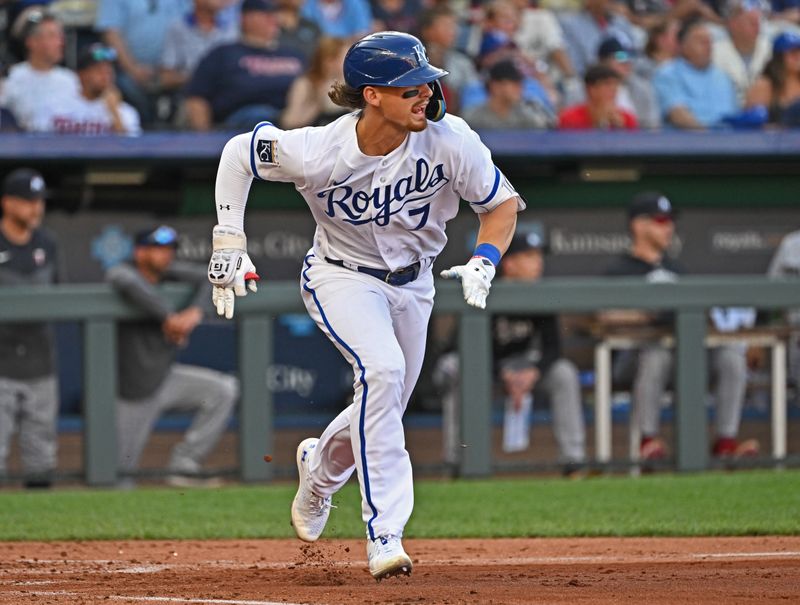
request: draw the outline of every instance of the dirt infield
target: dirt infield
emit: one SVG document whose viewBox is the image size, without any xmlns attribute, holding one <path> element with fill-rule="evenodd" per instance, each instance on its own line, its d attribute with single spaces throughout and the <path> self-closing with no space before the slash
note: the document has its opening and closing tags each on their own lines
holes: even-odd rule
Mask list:
<svg viewBox="0 0 800 605">
<path fill-rule="evenodd" d="M 0 605 L 40 604 L 67 605 L 97 603 L 175 603 L 242 605 L 302 604 L 410 604 L 631 603 L 677 604 L 800 603 L 800 537 L 756 537 L 752 538 L 598 539 L 407 540 L 405 545 L 415 564 L 413 575 L 377 583 L 367 573 L 363 541 L 321 541 L 310 546 L 294 540 L 17 543 L 0 543 Z"/>
</svg>

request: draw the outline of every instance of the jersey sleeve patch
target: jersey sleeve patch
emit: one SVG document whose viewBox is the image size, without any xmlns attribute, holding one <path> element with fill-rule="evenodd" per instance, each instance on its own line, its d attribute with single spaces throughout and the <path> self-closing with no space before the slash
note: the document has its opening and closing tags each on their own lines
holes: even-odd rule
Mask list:
<svg viewBox="0 0 800 605">
<path fill-rule="evenodd" d="M 265 127 L 275 127 L 272 123 L 266 121 L 258 124 L 254 129 L 251 136 L 250 147 L 250 165 L 252 174 L 256 179 L 263 180 L 258 171 L 256 161 L 261 161 L 261 154 L 262 142 L 267 143 L 272 143 L 271 150 L 271 160 L 268 164 L 278 165 L 271 162 L 277 158 L 276 147 L 276 141 L 272 140 L 259 138 L 259 130 Z"/>
<path fill-rule="evenodd" d="M 279 165 L 277 153 L 277 140 L 272 140 L 258 139 L 256 150 L 260 163 L 277 166 Z"/>
</svg>

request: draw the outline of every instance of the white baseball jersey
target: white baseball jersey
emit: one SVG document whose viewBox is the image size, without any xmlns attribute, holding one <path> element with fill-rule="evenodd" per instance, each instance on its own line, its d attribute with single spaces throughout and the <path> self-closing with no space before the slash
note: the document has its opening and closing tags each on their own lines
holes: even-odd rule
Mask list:
<svg viewBox="0 0 800 605">
<path fill-rule="evenodd" d="M 220 224 L 243 228 L 243 209 L 252 178 L 293 183 L 305 199 L 317 223 L 313 249 L 318 256 L 343 260 L 358 265 L 395 271 L 418 261 L 429 266 L 446 244 L 445 223 L 456 216 L 461 198 L 467 201 L 475 212 L 486 212 L 517 194 L 506 178 L 493 163 L 489 151 L 462 119 L 448 115 L 438 122 L 430 122 L 423 132 L 410 132 L 403 144 L 385 156 L 368 156 L 360 151 L 355 134 L 358 112 L 353 112 L 324 127 L 283 131 L 267 122 L 260 123 L 253 132 L 234 137 L 223 151 L 216 187 L 217 212 Z M 525 208 L 520 198 L 519 209 Z"/>
</svg>

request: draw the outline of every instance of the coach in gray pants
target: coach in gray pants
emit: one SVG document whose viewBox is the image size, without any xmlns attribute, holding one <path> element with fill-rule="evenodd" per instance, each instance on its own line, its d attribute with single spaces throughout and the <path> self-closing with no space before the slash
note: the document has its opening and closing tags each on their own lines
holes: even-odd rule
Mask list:
<svg viewBox="0 0 800 605">
<path fill-rule="evenodd" d="M 21 459 L 25 487 L 50 487 L 56 463 L 57 439 L 58 389 L 52 332 L 50 326 L 40 323 L 0 324 L 0 482 L 4 477 L 13 432 L 18 428 Z M 32 169 L 21 168 L 10 173 L 4 180 L 0 206 L 2 213 L 0 220 L 0 287 L 22 285 L 43 285 L 55 283 L 59 275 L 56 243 L 48 233 L 39 227 L 44 215 L 45 184 L 41 175 Z"/>
<path fill-rule="evenodd" d="M 199 486 L 212 484 L 201 475 L 202 462 L 214 447 L 225 428 L 238 395 L 238 381 L 232 376 L 206 368 L 174 363 L 176 350 L 187 343 L 189 336 L 203 318 L 203 307 L 210 298 L 210 286 L 207 280 L 205 267 L 174 261 L 178 237 L 171 227 L 161 226 L 139 232 L 136 236 L 133 263 L 117 265 L 108 271 L 107 279 L 121 295 L 147 313 L 146 319 L 120 323 L 118 329 L 119 396 L 117 410 L 117 421 L 119 452 L 119 468 L 125 477 L 123 485 L 130 485 L 130 476 L 137 468 L 142 451 L 159 416 L 168 410 L 195 411 L 193 420 L 182 440 L 174 447 L 169 464 L 168 483 L 178 486 Z M 190 283 L 196 287 L 194 299 L 185 309 L 175 311 L 156 287 L 166 281 Z"/>
</svg>

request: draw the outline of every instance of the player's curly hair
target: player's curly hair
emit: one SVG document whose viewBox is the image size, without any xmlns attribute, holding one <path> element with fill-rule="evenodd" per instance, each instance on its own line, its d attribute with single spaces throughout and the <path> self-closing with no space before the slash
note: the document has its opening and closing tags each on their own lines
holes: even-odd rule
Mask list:
<svg viewBox="0 0 800 605">
<path fill-rule="evenodd" d="M 341 81 L 337 81 L 332 86 L 328 94 L 329 98 L 337 105 L 343 107 L 351 109 L 363 109 L 366 105 L 363 95 L 363 89 L 359 88 L 354 88 Z"/>
</svg>

